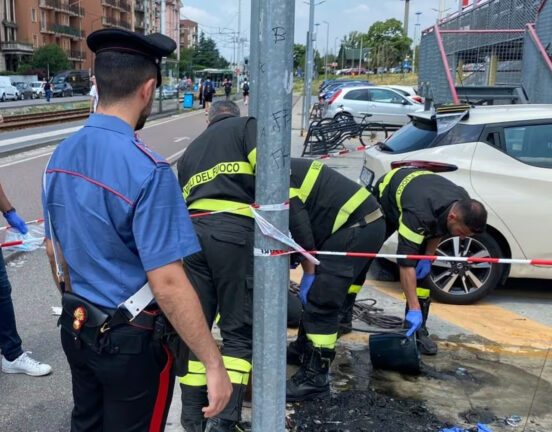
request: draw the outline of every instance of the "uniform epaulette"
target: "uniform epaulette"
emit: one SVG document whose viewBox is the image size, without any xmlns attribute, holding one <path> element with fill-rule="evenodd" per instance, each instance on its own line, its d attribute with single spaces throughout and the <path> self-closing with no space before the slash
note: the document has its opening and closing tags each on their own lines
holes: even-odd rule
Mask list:
<svg viewBox="0 0 552 432">
<path fill-rule="evenodd" d="M 157 165 L 162 164 L 164 164 L 169 165 L 169 164 L 167 160 L 150 149 L 137 137 L 136 137 L 134 141 L 136 147 L 140 150 Z"/>
</svg>

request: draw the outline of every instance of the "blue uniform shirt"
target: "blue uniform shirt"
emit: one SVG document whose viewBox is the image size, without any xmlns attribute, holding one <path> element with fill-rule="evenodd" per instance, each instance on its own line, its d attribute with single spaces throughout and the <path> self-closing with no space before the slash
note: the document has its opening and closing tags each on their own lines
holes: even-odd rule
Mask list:
<svg viewBox="0 0 552 432">
<path fill-rule="evenodd" d="M 82 129 L 61 143 L 54 152 L 46 169 L 43 202 L 46 236 L 51 238 L 48 220 L 50 216 L 55 234 L 69 268 L 72 289 L 76 293 L 101 306 L 115 308 L 141 288 L 147 279 L 145 272 L 173 262 L 201 250 L 176 179 L 168 163 L 145 146 L 135 135 L 131 126 L 117 117 L 92 114 Z"/>
</svg>

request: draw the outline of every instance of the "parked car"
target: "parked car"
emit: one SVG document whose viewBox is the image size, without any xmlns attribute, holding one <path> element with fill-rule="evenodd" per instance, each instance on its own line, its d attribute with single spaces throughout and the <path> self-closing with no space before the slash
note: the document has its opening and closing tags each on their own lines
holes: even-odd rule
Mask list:
<svg viewBox="0 0 552 432">
<path fill-rule="evenodd" d="M 541 259 L 552 259 L 550 214 L 552 210 L 552 105 L 510 105 L 506 106 L 484 106 L 472 108 L 460 120 L 444 122 L 436 113 L 426 112 L 409 114 L 413 121 L 395 133 L 384 143 L 365 150 L 363 166 L 360 177 L 360 182 L 369 187 L 394 166 L 415 166 L 436 171 L 466 189 L 471 197 L 484 203 L 488 212 L 488 227 L 485 233 L 464 239 L 457 237 L 444 238 L 437 249 L 437 254 L 468 257 L 495 257 Z M 552 267 L 540 266 L 475 263 L 457 263 L 433 262 L 429 280 L 433 297 L 442 302 L 461 304 L 472 303 L 484 297 L 508 277 L 552 279 Z M 396 237 L 385 245 L 381 251 L 395 253 Z"/>
<path fill-rule="evenodd" d="M 419 103 L 423 103 L 424 99 L 420 96 L 418 94 L 415 88 L 411 86 L 395 85 L 384 85 L 379 87 L 390 88 L 398 92 L 409 99 L 415 102 Z"/>
<path fill-rule="evenodd" d="M 319 100 L 323 100 L 326 101 L 330 99 L 339 89 L 347 87 L 355 87 L 370 86 L 374 85 L 367 81 L 355 80 L 335 80 L 335 81 L 322 88 L 319 92 Z"/>
<path fill-rule="evenodd" d="M 346 117 L 354 118 L 359 123 L 365 114 L 371 114 L 370 121 L 373 122 L 381 123 L 387 126 L 401 126 L 405 124 L 410 120 L 407 114 L 414 112 L 423 110 L 423 105 L 411 100 L 394 90 L 387 88 L 372 86 L 341 88 L 334 94 L 328 102 L 324 116 L 327 118 Z"/>
<path fill-rule="evenodd" d="M 9 77 L 5 76 L 0 76 L 0 101 L 13 100 L 18 100 L 20 96 L 18 91 L 16 87 L 12 83 Z"/>
<path fill-rule="evenodd" d="M 27 99 L 33 99 L 34 97 L 34 93 L 29 83 L 23 82 L 18 82 L 13 84 L 16 86 L 19 96 L 20 100 Z"/>
<path fill-rule="evenodd" d="M 71 85 L 62 78 L 56 80 L 55 76 L 51 84 L 52 86 L 52 97 L 69 97 L 73 96 L 73 90 Z"/>
<path fill-rule="evenodd" d="M 40 98 L 45 96 L 45 93 L 44 88 L 45 82 L 41 81 L 37 81 L 35 82 L 31 82 L 30 85 L 34 95 L 34 98 Z"/>
<path fill-rule="evenodd" d="M 89 72 L 88 70 L 71 70 L 56 74 L 52 81 L 53 86 L 52 91 L 53 96 L 71 96 L 74 94 L 88 95 L 91 87 Z"/>
</svg>

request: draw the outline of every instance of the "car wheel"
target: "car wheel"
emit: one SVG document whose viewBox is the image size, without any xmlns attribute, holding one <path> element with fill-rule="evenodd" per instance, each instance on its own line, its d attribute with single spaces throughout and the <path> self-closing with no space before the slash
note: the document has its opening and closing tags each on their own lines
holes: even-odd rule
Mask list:
<svg viewBox="0 0 552 432">
<path fill-rule="evenodd" d="M 456 262 L 452 261 L 433 261 L 430 274 L 424 281 L 428 283 L 433 298 L 443 303 L 458 304 L 471 304 L 481 299 L 490 293 L 499 283 L 504 270 L 504 264 Z M 462 240 L 458 237 L 448 237 L 441 241 L 435 255 L 484 258 L 491 257 L 502 257 L 502 251 L 496 240 L 488 232 L 472 237 L 468 237 Z"/>
<path fill-rule="evenodd" d="M 3 102 L 7 101 L 6 100 L 6 98 L 5 94 L 6 93 L 2 94 L 2 96 L 0 100 Z"/>
<path fill-rule="evenodd" d="M 342 122 L 345 123 L 350 122 L 354 122 L 354 120 L 353 116 L 349 113 L 345 112 L 340 112 L 342 113 L 339 113 L 334 116 L 334 120 L 338 122 Z"/>
</svg>

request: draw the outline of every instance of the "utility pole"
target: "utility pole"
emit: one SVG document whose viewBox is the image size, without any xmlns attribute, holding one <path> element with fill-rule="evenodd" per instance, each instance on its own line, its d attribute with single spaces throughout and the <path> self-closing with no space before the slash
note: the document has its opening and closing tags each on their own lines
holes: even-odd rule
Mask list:
<svg viewBox="0 0 552 432">
<path fill-rule="evenodd" d="M 363 49 L 363 39 L 361 35 L 360 49 L 359 58 L 358 76 L 361 72 L 362 56 L 363 57 L 362 53 Z"/>
<path fill-rule="evenodd" d="M 258 38 L 256 61 L 251 70 L 264 85 L 257 87 L 261 103 L 257 105 L 257 137 L 256 202 L 260 205 L 283 204 L 289 200 L 291 131 L 292 110 L 294 18 L 295 13 L 294 0 L 259 0 L 259 14 L 251 20 L 259 23 L 259 34 L 252 34 L 251 40 Z M 256 255 L 254 259 L 253 349 L 253 391 L 252 432 L 285 431 L 285 410 L 287 303 L 287 293 L 289 286 L 289 258 L 285 256 Z M 282 233 L 289 231 L 288 208 L 276 211 L 256 210 Z M 285 248 L 283 244 L 262 234 L 257 224 L 255 231 L 255 250 L 262 251 Z"/>
<path fill-rule="evenodd" d="M 236 69 L 240 69 L 240 73 L 243 73 L 242 69 L 240 65 L 242 57 L 241 52 L 241 0 L 238 0 L 238 18 L 237 41 L 237 48 Z M 240 75 L 236 74 L 236 89 L 239 93 L 240 81 Z"/>
<path fill-rule="evenodd" d="M 327 78 L 327 72 L 328 66 L 327 62 L 329 46 L 329 29 L 330 23 L 327 21 L 323 21 L 323 23 L 325 23 L 327 27 L 326 42 L 326 48 L 324 60 L 324 79 L 326 82 Z"/>
<path fill-rule="evenodd" d="M 409 24 L 409 6 L 410 0 L 403 0 L 405 1 L 404 18 L 404 23 L 403 21 L 404 27 L 404 31 L 406 36 L 408 36 Z"/>
<path fill-rule="evenodd" d="M 420 35 L 420 24 L 419 20 L 422 13 L 421 11 L 417 11 L 415 12 L 416 16 L 416 21 L 414 35 L 414 55 L 412 61 L 412 71 L 414 72 L 418 72 L 418 66 L 420 66 L 416 64 L 416 55 L 419 48 L 419 45 L 418 38 Z"/>
<path fill-rule="evenodd" d="M 250 89 L 248 115 L 258 118 L 259 95 L 258 80 L 259 58 L 260 44 L 259 40 L 260 32 L 260 25 L 259 21 L 260 15 L 260 8 L 259 1 L 253 0 L 251 2 L 250 40 L 249 67 L 249 83 Z"/>
<path fill-rule="evenodd" d="M 166 0 L 161 0 L 161 7 L 160 26 L 161 34 L 166 35 L 166 20 L 165 22 L 166 14 Z"/>
<path fill-rule="evenodd" d="M 313 58 L 314 54 L 313 49 L 314 16 L 315 10 L 315 0 L 309 0 L 309 29 L 307 38 L 306 55 L 306 65 L 304 82 L 305 92 L 303 111 L 303 122 L 302 129 L 308 129 L 309 117 L 311 103 L 312 93 L 313 63 Z"/>
</svg>

